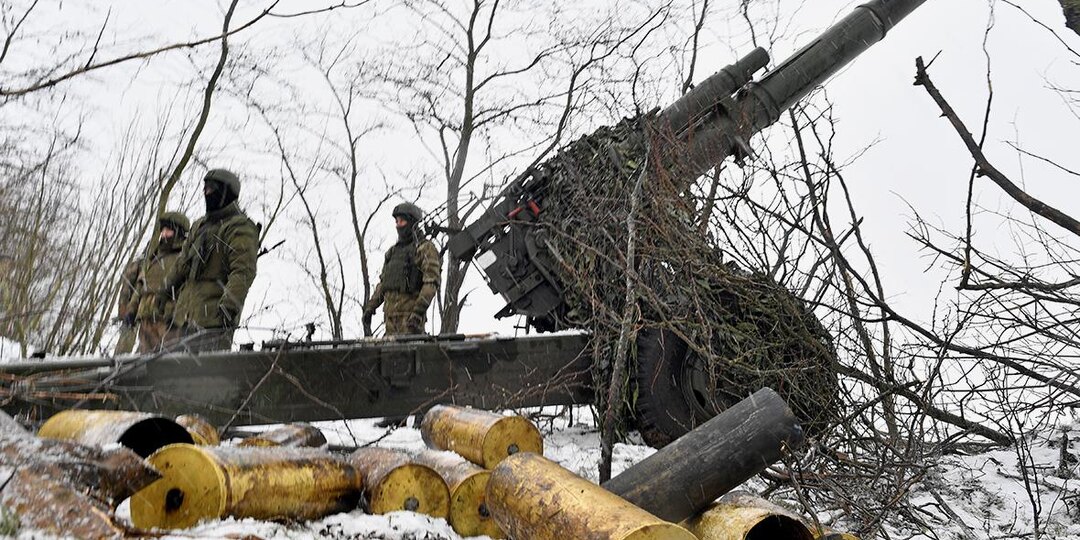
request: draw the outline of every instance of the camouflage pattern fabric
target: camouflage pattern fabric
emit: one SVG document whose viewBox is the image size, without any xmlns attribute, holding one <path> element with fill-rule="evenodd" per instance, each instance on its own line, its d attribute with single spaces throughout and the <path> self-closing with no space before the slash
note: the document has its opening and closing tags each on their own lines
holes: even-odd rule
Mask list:
<svg viewBox="0 0 1080 540">
<path fill-rule="evenodd" d="M 137 306 L 137 281 L 142 261 L 140 257 L 128 263 L 124 268 L 119 285 L 120 289 L 117 304 L 117 318 L 120 322 L 120 334 L 114 351 L 114 355 L 130 354 L 134 349 L 137 335 L 134 322 Z"/>
<path fill-rule="evenodd" d="M 175 264 L 164 280 L 164 293 L 176 292 L 176 303 L 173 312 L 173 324 L 187 334 L 207 329 L 228 330 L 231 343 L 231 331 L 238 325 L 248 291 L 255 277 L 259 239 L 259 228 L 238 207 L 235 201 L 221 209 L 209 213 L 196 222 Z"/>
<path fill-rule="evenodd" d="M 438 251 L 434 244 L 427 239 L 416 243 L 405 244 L 408 246 L 416 245 L 414 257 L 410 257 L 411 263 L 419 269 L 420 279 L 419 288 L 416 292 L 409 291 L 389 290 L 385 284 L 394 282 L 401 277 L 387 275 L 387 265 L 384 265 L 383 274 L 371 298 L 365 306 L 365 313 L 372 313 L 382 304 L 384 309 L 385 335 L 419 334 L 424 333 L 427 320 L 427 310 L 438 291 L 442 266 Z M 409 272 L 413 269 L 405 269 Z"/>
</svg>

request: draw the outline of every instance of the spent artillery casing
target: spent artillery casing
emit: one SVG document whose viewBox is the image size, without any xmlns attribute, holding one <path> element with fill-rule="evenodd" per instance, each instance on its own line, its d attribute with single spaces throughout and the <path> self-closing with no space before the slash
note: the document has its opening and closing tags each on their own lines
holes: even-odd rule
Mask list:
<svg viewBox="0 0 1080 540">
<path fill-rule="evenodd" d="M 731 493 L 685 523 L 686 527 L 701 540 L 750 540 L 760 538 L 766 538 L 774 540 L 814 540 L 814 536 L 800 517 L 781 507 L 759 497 L 744 493 Z"/>
<path fill-rule="evenodd" d="M 803 443 L 803 433 L 794 415 L 782 398 L 769 388 L 763 388 L 678 439 L 605 483 L 605 489 L 666 520 L 680 522 L 702 511 L 720 496 L 733 489 L 781 458 L 785 448 L 796 448 Z"/>
<path fill-rule="evenodd" d="M 551 540 L 576 539 L 599 540 L 698 540 L 690 532 L 678 525 L 664 521 L 589 481 L 581 478 L 544 457 L 531 453 L 519 453 L 506 459 L 494 469 L 488 487 L 488 505 L 496 522 L 515 540 Z"/>
<path fill-rule="evenodd" d="M 495 539 L 506 538 L 505 534 L 493 520 L 487 505 L 486 492 L 491 472 L 484 469 L 466 460 L 457 454 L 448 451 L 424 450 L 414 456 L 414 461 L 425 465 L 436 471 L 445 482 L 449 490 L 450 498 L 449 522 L 455 531 L 463 537 L 486 536 Z"/>
<path fill-rule="evenodd" d="M 225 447 L 203 447 L 186 444 L 175 444 L 163 448 L 148 458 L 149 463 L 164 476 L 131 497 L 131 519 L 136 527 L 171 529 L 189 527 L 205 519 L 215 519 L 227 516 L 261 519 L 314 519 L 331 513 L 353 509 L 358 503 L 363 482 L 361 474 L 344 459 L 322 451 L 301 448 Z"/>
<path fill-rule="evenodd" d="M 447 484 L 437 472 L 428 466 L 415 462 L 404 452 L 389 449 L 372 447 L 358 449 L 349 456 L 349 461 L 364 477 L 364 498 L 367 512 L 374 514 L 383 514 L 395 511 L 407 510 L 447 519 L 450 509 L 450 496 Z"/>
<path fill-rule="evenodd" d="M 145 458 L 160 448 L 173 443 L 194 443 L 192 435 L 183 427 L 171 419 L 148 413 L 104 410 L 100 411 L 80 410 L 66 410 L 53 415 L 39 428 L 38 435 L 43 438 L 69 440 L 89 445 L 102 446 L 118 443 L 132 450 L 141 457 Z"/>
<path fill-rule="evenodd" d="M 187 430 L 192 437 L 195 444 L 203 446 L 215 446 L 220 444 L 220 435 L 216 427 L 211 424 L 207 419 L 199 415 L 192 414 L 181 415 L 176 417 L 175 421 Z"/>
<path fill-rule="evenodd" d="M 491 412 L 449 405 L 437 405 L 427 412 L 421 424 L 422 438 L 428 447 L 455 452 L 471 462 L 490 470 L 508 456 L 521 452 L 543 453 L 543 442 L 539 431 L 530 421 L 520 416 L 504 416 Z"/>
<path fill-rule="evenodd" d="M 278 447 L 276 446 L 299 448 L 305 447 L 316 448 L 324 445 L 328 442 L 321 430 L 307 423 L 296 423 L 280 426 L 243 439 L 236 445 L 243 447 Z"/>
</svg>

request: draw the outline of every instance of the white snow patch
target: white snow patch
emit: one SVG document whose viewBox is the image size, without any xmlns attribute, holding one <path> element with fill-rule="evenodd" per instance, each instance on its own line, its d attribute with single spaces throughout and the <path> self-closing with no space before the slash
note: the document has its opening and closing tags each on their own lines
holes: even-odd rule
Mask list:
<svg viewBox="0 0 1080 540">
<path fill-rule="evenodd" d="M 0 362 L 8 362 L 17 360 L 21 358 L 22 352 L 21 345 L 17 342 L 0 336 Z"/>
<path fill-rule="evenodd" d="M 1036 505 L 1031 502 L 1020 467 L 1021 460 L 1015 449 L 1002 449 L 969 456 L 953 455 L 944 457 L 929 468 L 924 480 L 911 488 L 911 506 L 933 531 L 932 535 L 912 528 L 901 531 L 887 526 L 891 538 L 931 539 L 1031 538 L 1037 507 L 1042 538 L 1080 540 L 1080 480 L 1056 477 L 1061 454 L 1059 430 L 1052 434 L 1030 435 L 1029 484 L 1037 487 Z M 232 518 L 210 521 L 165 537 L 174 539 L 255 537 L 267 540 L 304 539 L 355 539 L 461 540 L 445 520 L 407 512 L 375 516 L 356 510 L 302 523 L 282 523 Z M 545 455 L 572 471 L 596 482 L 599 457 L 599 435 L 586 409 L 574 410 L 574 422 L 549 410 L 535 411 L 545 434 Z M 315 423 L 324 431 L 330 445 L 351 446 L 371 445 L 413 451 L 424 449 L 419 430 L 409 426 L 389 430 L 375 426 L 375 419 Z M 614 451 L 613 474 L 617 474 L 655 452 L 644 444 L 618 444 Z M 755 477 L 742 488 L 759 493 L 766 484 Z M 832 515 L 818 515 L 821 520 L 843 531 L 844 519 L 835 522 Z M 1070 458 L 1070 476 L 1080 478 L 1080 459 Z M 128 502 L 118 508 L 117 517 L 130 524 Z M 1080 443 L 1071 443 L 1069 450 L 1074 457 L 1080 449 Z M 23 530 L 19 538 L 41 537 Z M 1070 440 L 1080 439 L 1080 432 L 1071 432 Z"/>
</svg>

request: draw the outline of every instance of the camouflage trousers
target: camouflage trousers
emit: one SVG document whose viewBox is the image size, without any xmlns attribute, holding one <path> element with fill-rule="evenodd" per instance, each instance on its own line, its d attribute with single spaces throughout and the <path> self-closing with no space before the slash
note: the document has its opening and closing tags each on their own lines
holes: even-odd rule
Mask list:
<svg viewBox="0 0 1080 540">
<path fill-rule="evenodd" d="M 425 334 L 426 315 L 416 313 L 418 295 L 398 292 L 387 292 L 385 297 L 384 312 L 385 335 L 394 335 Z"/>
<path fill-rule="evenodd" d="M 139 341 L 138 352 L 142 354 L 156 352 L 162 350 L 166 344 L 176 342 L 179 336 L 180 332 L 164 322 L 141 322 L 138 328 L 138 335 Z"/>
<path fill-rule="evenodd" d="M 426 317 L 418 315 L 414 312 L 396 313 L 388 313 L 385 314 L 385 335 L 407 335 L 424 334 L 426 325 Z"/>
<path fill-rule="evenodd" d="M 214 328 L 210 329 L 205 329 L 194 327 L 183 327 L 170 336 L 172 339 L 165 342 L 164 348 L 171 351 L 180 351 L 194 353 L 213 351 L 231 350 L 235 329 Z"/>
<path fill-rule="evenodd" d="M 135 346 L 137 335 L 136 327 L 125 324 L 120 325 L 120 334 L 114 351 L 114 355 L 128 354 L 132 352 Z"/>
</svg>

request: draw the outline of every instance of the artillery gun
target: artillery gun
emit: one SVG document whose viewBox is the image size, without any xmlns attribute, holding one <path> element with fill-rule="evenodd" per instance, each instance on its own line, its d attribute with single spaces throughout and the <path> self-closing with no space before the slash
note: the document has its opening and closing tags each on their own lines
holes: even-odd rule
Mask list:
<svg viewBox="0 0 1080 540">
<path fill-rule="evenodd" d="M 324 342 L 268 342 L 259 350 L 195 354 L 175 352 L 144 356 L 68 359 L 0 365 L 6 411 L 40 419 L 63 407 L 125 408 L 171 415 L 199 413 L 219 425 L 274 423 L 407 415 L 446 402 L 490 408 L 589 403 L 602 381 L 594 376 L 589 333 L 563 333 L 519 337 L 448 335 Z M 635 121 L 634 127 L 653 152 L 676 185 L 689 186 L 696 178 L 729 158 L 750 156 L 750 137 L 778 120 L 787 109 L 877 41 L 926 0 L 874 0 L 860 6 L 804 48 L 756 81 L 753 76 L 767 66 L 769 55 L 761 48 L 714 74 L 666 108 Z M 570 291 L 571 279 L 557 262 L 540 216 L 558 188 L 552 176 L 571 155 L 566 151 L 515 178 L 479 218 L 452 236 L 447 245 L 450 255 L 462 261 L 476 260 L 492 290 L 507 302 L 497 316 L 525 316 L 528 325 L 542 332 L 580 328 Z M 637 337 L 638 398 L 647 410 L 637 420 L 650 443 L 660 445 L 710 418 L 731 401 L 700 366 L 686 342 L 668 329 L 645 329 Z M 661 385 L 645 385 L 643 381 L 660 379 Z"/>
</svg>

